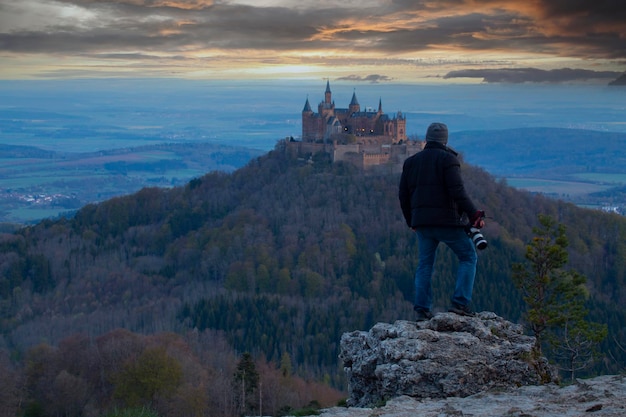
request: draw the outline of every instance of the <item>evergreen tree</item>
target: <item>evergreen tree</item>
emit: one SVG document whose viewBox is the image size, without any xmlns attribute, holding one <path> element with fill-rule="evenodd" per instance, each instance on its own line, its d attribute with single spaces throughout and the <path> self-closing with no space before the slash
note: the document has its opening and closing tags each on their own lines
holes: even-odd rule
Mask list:
<svg viewBox="0 0 626 417">
<path fill-rule="evenodd" d="M 587 309 L 580 309 L 572 316 L 567 319 L 561 328 L 556 331 L 551 335 L 550 342 L 554 359 L 559 365 L 559 369 L 567 373 L 571 382 L 574 382 L 576 372 L 590 367 L 599 355 L 598 344 L 604 340 L 608 333 L 607 325 L 585 321 L 584 317 L 587 313 Z"/>
<path fill-rule="evenodd" d="M 234 390 L 241 393 L 240 402 L 240 408 L 242 415 L 247 411 L 253 409 L 255 404 L 255 400 L 254 394 L 259 385 L 259 374 L 253 359 L 250 353 L 244 352 L 238 364 L 234 376 Z"/>
<path fill-rule="evenodd" d="M 291 359 L 290 355 L 286 352 L 283 352 L 282 357 L 281 355 L 280 368 L 281 373 L 284 377 L 288 377 L 291 376 L 292 372 L 292 366 Z"/>
<path fill-rule="evenodd" d="M 535 353 L 539 356 L 542 352 L 542 346 L 549 346 L 554 360 L 560 364 L 560 368 L 569 372 L 571 378 L 574 379 L 574 372 L 590 365 L 595 355 L 595 346 L 606 337 L 607 327 L 594 323 L 587 322 L 585 318 L 588 312 L 584 305 L 587 296 L 586 277 L 574 271 L 562 269 L 568 263 L 568 240 L 565 234 L 565 227 L 549 216 L 539 215 L 540 226 L 533 229 L 535 236 L 526 248 L 526 264 L 517 263 L 513 265 L 513 280 L 517 288 L 522 291 L 524 300 L 527 305 L 526 319 L 536 340 Z"/>
</svg>

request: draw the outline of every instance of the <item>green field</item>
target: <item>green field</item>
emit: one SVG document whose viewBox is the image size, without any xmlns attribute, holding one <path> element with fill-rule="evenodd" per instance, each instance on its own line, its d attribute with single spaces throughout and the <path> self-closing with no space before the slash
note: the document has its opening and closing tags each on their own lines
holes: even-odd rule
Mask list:
<svg viewBox="0 0 626 417">
<path fill-rule="evenodd" d="M 515 188 L 559 197 L 566 196 L 574 197 L 607 190 L 614 187 L 616 184 L 586 182 L 580 181 L 567 181 L 546 179 L 534 178 L 506 178 L 507 184 Z"/>
<path fill-rule="evenodd" d="M 0 223 L 26 223 L 70 213 L 89 203 L 97 202 L 121 195 L 129 194 L 148 186 L 165 187 L 183 185 L 193 178 L 199 177 L 211 171 L 230 172 L 244 165 L 251 159 L 260 155 L 262 151 L 209 144 L 190 143 L 186 144 L 160 144 L 135 148 L 129 147 L 114 150 L 82 153 L 40 153 L 37 148 L 8 147 L 0 161 Z"/>
<path fill-rule="evenodd" d="M 626 173 L 581 173 L 573 175 L 573 176 L 583 181 L 588 181 L 598 183 L 602 183 L 616 185 L 622 185 L 626 184 Z"/>
</svg>

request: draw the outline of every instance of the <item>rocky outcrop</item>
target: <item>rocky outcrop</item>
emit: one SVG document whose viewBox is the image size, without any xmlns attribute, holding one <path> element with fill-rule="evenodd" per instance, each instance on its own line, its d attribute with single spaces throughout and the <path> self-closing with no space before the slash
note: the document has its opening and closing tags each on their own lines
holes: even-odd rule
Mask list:
<svg viewBox="0 0 626 417">
<path fill-rule="evenodd" d="M 367 332 L 359 331 L 343 334 L 341 341 L 340 354 L 348 380 L 348 405 L 355 407 L 369 407 L 384 403 L 390 399 L 406 395 L 416 399 L 432 398 L 465 397 L 493 389 L 503 390 L 555 381 L 556 375 L 543 357 L 535 358 L 532 351 L 536 338 L 524 335 L 521 326 L 507 321 L 493 313 L 483 312 L 473 317 L 460 316 L 452 313 L 438 313 L 431 320 L 422 322 L 398 321 L 393 324 L 378 323 Z"/>
<path fill-rule="evenodd" d="M 612 375 L 577 381 L 572 385 L 561 387 L 555 384 L 536 386 L 526 386 L 514 389 L 483 392 L 465 398 L 453 397 L 442 399 L 424 399 L 420 400 L 406 396 L 395 398 L 378 408 L 338 407 L 322 410 L 319 417 L 450 417 L 454 416 L 477 417 L 562 417 L 566 416 L 613 417 L 626 417 L 626 376 Z"/>
</svg>

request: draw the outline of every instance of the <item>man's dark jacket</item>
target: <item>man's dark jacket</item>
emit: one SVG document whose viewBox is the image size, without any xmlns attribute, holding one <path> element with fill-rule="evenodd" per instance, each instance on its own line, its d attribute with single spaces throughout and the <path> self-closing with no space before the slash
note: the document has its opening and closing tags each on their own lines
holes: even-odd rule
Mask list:
<svg viewBox="0 0 626 417">
<path fill-rule="evenodd" d="M 404 217 L 408 226 L 414 228 L 424 226 L 456 226 L 461 227 L 467 225 L 467 219 L 474 221 L 477 215 L 477 210 L 466 192 L 460 172 L 460 163 L 455 152 L 442 143 L 436 142 L 427 142 L 424 149 L 405 160 L 399 187 L 399 195 L 400 203 Z M 468 216 L 463 220 L 463 213 Z"/>
</svg>

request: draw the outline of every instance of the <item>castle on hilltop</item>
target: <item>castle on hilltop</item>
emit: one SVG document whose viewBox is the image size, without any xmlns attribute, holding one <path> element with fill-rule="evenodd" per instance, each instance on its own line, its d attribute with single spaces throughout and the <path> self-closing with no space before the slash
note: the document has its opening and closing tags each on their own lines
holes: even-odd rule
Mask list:
<svg viewBox="0 0 626 417">
<path fill-rule="evenodd" d="M 382 111 L 382 99 L 379 99 L 378 110 L 368 109 L 362 111 L 354 91 L 348 108 L 337 108 L 333 100 L 329 81 L 327 81 L 324 100 L 319 103 L 316 112 L 314 112 L 307 97 L 302 113 L 302 133 L 300 142 L 293 139 L 287 140 L 287 150 L 295 156 L 301 157 L 319 152 L 325 152 L 330 154 L 332 161 L 346 161 L 365 169 L 369 167 L 388 164 L 398 166 L 409 156 L 422 149 L 421 142 L 407 140 L 406 127 L 406 118 L 399 110 L 393 118 Z"/>
<path fill-rule="evenodd" d="M 382 98 L 379 102 L 378 111 L 368 110 L 362 111 L 354 91 L 348 108 L 337 108 L 332 98 L 329 81 L 327 81 L 326 89 L 323 101 L 318 104 L 318 113 L 313 112 L 307 97 L 302 114 L 302 140 L 308 142 L 330 141 L 334 140 L 345 141 L 353 141 L 357 138 L 389 144 L 397 143 L 406 139 L 406 119 L 400 111 L 393 119 L 382 112 Z"/>
</svg>

